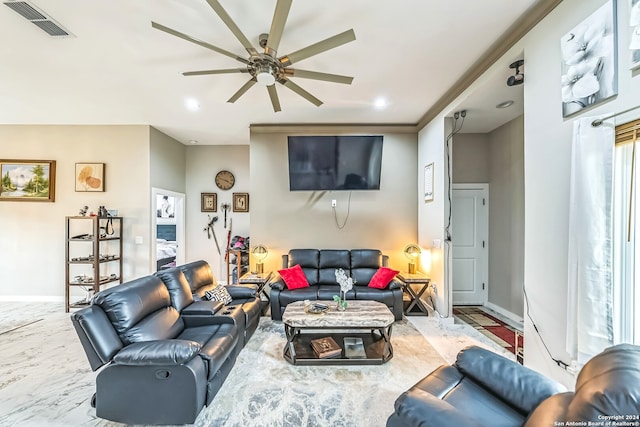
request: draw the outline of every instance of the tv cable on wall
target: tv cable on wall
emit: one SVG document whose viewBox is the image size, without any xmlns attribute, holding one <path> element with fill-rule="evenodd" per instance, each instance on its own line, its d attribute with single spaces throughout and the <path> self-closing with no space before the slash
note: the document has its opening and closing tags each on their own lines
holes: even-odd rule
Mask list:
<svg viewBox="0 0 640 427">
<path fill-rule="evenodd" d="M 332 205 L 332 209 L 334 214 L 334 220 L 337 228 L 341 230 L 345 227 L 349 218 L 350 213 L 350 209 L 351 199 L 352 192 L 350 190 L 348 198 L 347 213 L 345 218 L 342 224 L 339 224 L 337 216 L 337 207 Z"/>
</svg>

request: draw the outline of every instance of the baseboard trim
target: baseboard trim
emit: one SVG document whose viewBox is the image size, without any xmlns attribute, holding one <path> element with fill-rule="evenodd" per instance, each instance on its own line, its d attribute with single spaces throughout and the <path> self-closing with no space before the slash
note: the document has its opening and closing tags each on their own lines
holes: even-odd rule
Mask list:
<svg viewBox="0 0 640 427">
<path fill-rule="evenodd" d="M 41 296 L 19 295 L 0 295 L 0 302 L 64 302 L 64 297 L 60 296 Z"/>
<path fill-rule="evenodd" d="M 485 307 L 494 311 L 508 318 L 513 321 L 518 323 L 522 325 L 524 323 L 524 319 L 521 317 L 507 310 L 492 303 L 487 301 L 484 305 Z"/>
</svg>

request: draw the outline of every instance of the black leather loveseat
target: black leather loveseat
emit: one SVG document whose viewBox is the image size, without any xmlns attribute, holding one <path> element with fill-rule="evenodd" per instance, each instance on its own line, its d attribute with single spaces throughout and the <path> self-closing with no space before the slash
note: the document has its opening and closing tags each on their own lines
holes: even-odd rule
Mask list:
<svg viewBox="0 0 640 427">
<path fill-rule="evenodd" d="M 460 352 L 454 365 L 440 367 L 419 382 L 395 401 L 395 411 L 387 421 L 387 427 L 404 427 L 411 426 L 434 427 L 450 426 L 467 427 L 537 427 L 604 425 L 632 425 L 624 422 L 637 423 L 640 412 L 640 347 L 625 344 L 608 348 L 585 364 L 577 378 L 575 392 L 566 392 L 563 386 L 533 371 L 494 353 L 477 347 L 468 347 Z"/>
<path fill-rule="evenodd" d="M 263 303 L 257 294 L 257 287 L 254 285 L 227 285 L 225 287 L 233 299 L 232 305 L 240 307 L 245 315 L 245 325 L 244 334 L 246 343 L 257 328 L 261 314 L 263 310 Z M 211 290 L 217 286 L 217 281 L 209 265 L 206 261 L 200 260 L 176 267 L 178 269 L 183 272 L 189 286 L 194 301 L 196 306 L 207 303 L 198 302 L 204 300 L 206 292 Z M 160 272 L 161 277 L 166 273 Z"/>
<path fill-rule="evenodd" d="M 372 300 L 386 304 L 394 315 L 396 320 L 401 320 L 403 314 L 402 285 L 400 281 L 393 279 L 385 289 L 372 288 L 368 286 L 371 279 L 381 266 L 386 266 L 388 262 L 388 257 L 383 255 L 379 250 L 371 249 L 336 250 L 331 249 L 293 249 L 283 256 L 283 269 L 300 264 L 310 287 L 289 290 L 281 276 L 274 277 L 269 284 L 270 288 L 271 316 L 273 320 L 282 320 L 282 315 L 287 305 L 292 302 L 307 300 L 332 300 L 334 295 L 339 295 L 340 287 L 336 281 L 335 270 L 341 268 L 356 281 L 352 290 L 347 293 L 347 300 Z"/>
<path fill-rule="evenodd" d="M 101 369 L 97 376 L 95 401 L 96 415 L 101 418 L 131 424 L 178 424 L 193 423 L 203 406 L 210 403 L 235 363 L 236 357 L 255 328 L 251 325 L 258 321 L 248 317 L 242 306 L 260 303 L 255 296 L 256 287 L 237 287 L 231 290 L 239 299 L 240 303 L 225 305 L 221 302 L 197 300 L 187 279 L 202 278 L 201 284 L 206 278 L 202 262 L 188 268 L 177 267 L 131 281 L 97 293 L 90 306 L 72 314 L 71 319 L 93 370 Z"/>
</svg>

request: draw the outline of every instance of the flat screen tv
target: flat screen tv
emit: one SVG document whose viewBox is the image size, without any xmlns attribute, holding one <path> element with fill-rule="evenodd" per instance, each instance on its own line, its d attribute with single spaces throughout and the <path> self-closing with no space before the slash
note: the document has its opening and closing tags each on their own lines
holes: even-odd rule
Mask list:
<svg viewBox="0 0 640 427">
<path fill-rule="evenodd" d="M 288 136 L 288 143 L 289 179 L 290 191 L 379 190 L 380 184 L 383 136 Z"/>
</svg>

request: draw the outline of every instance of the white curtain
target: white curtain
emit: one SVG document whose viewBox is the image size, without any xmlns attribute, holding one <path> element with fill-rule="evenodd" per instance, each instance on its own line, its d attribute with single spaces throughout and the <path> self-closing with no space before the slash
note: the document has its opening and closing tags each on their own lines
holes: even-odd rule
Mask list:
<svg viewBox="0 0 640 427">
<path fill-rule="evenodd" d="M 573 360 L 581 364 L 613 343 L 613 312 L 612 255 L 612 203 L 613 153 L 615 142 L 614 125 L 608 121 L 596 128 L 591 125 L 595 117 L 578 119 L 574 124 L 571 169 L 569 218 L 567 329 L 567 349 Z"/>
</svg>

